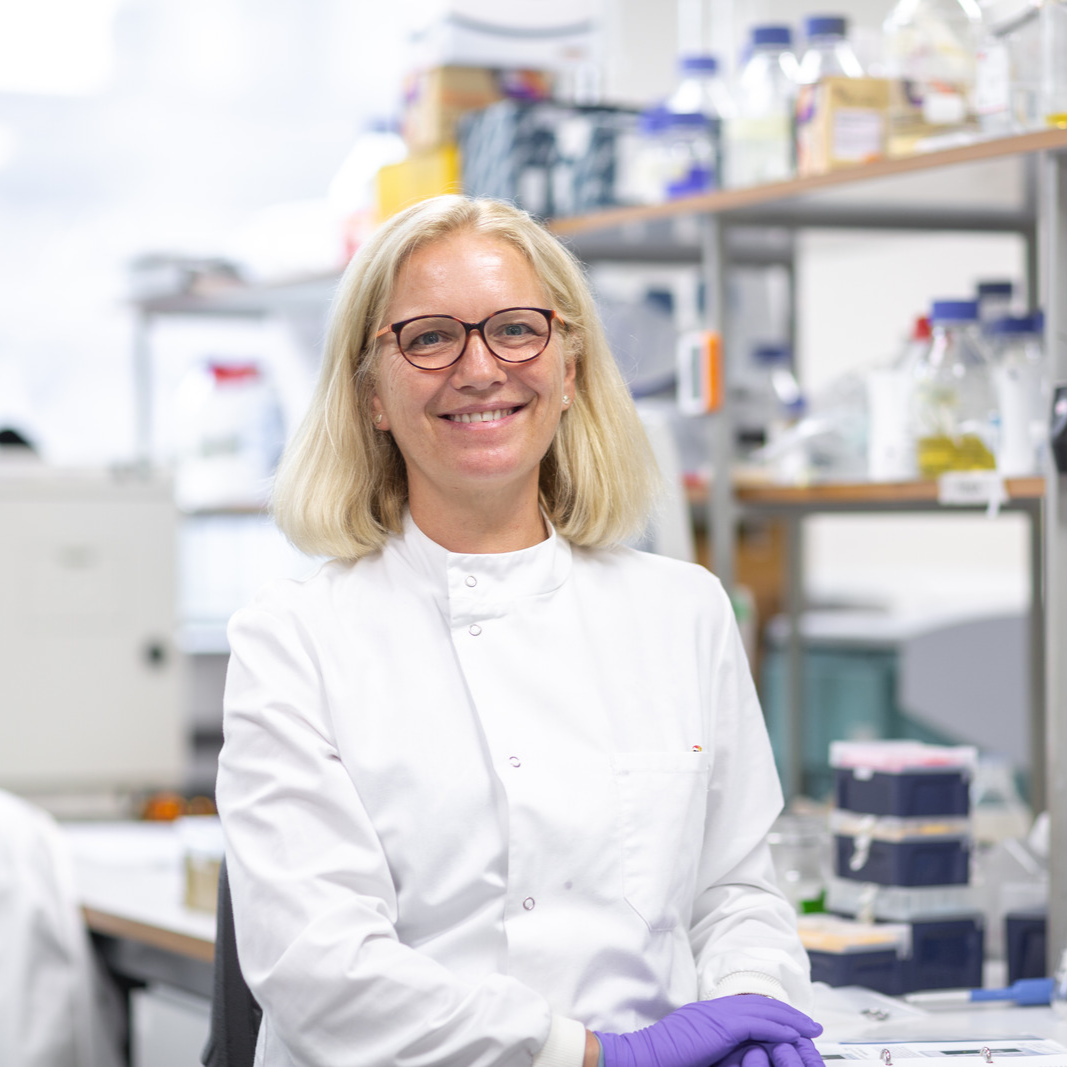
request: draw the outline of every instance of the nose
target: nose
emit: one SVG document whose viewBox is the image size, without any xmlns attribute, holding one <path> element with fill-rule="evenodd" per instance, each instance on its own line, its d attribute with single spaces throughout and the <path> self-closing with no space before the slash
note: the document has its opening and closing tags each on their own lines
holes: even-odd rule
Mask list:
<svg viewBox="0 0 1067 1067">
<path fill-rule="evenodd" d="M 455 389 L 481 390 L 505 381 L 507 376 L 506 369 L 488 348 L 479 330 L 471 330 L 468 335 L 466 347 L 460 358 L 452 367 L 452 384 Z"/>
</svg>

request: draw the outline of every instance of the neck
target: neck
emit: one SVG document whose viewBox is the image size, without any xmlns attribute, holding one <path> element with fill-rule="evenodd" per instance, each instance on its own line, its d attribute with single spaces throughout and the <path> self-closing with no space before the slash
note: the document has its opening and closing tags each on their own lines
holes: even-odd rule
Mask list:
<svg viewBox="0 0 1067 1067">
<path fill-rule="evenodd" d="M 447 501 L 412 491 L 408 504 L 414 522 L 427 537 L 451 552 L 465 554 L 487 554 L 517 551 L 544 541 L 548 535 L 540 509 L 535 484 L 533 492 L 527 491 L 517 497 L 512 493 L 501 491 L 481 493 L 469 498 L 450 497 Z"/>
</svg>

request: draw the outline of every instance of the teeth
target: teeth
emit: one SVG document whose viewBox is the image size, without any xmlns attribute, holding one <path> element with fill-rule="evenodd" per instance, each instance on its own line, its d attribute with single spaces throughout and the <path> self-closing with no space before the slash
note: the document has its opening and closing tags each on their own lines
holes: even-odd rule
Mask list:
<svg viewBox="0 0 1067 1067">
<path fill-rule="evenodd" d="M 450 421 L 465 423 L 491 421 L 500 419 L 510 414 L 516 409 L 510 408 L 483 412 L 467 414 L 451 415 L 447 416 Z"/>
</svg>

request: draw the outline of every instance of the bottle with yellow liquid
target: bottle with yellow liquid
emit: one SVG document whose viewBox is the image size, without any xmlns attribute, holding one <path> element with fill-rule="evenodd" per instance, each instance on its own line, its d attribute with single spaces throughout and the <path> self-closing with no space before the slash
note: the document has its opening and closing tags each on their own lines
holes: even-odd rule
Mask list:
<svg viewBox="0 0 1067 1067">
<path fill-rule="evenodd" d="M 1042 53 L 1041 106 L 1047 126 L 1067 128 L 1067 0 L 1045 0 L 1040 9 Z"/>
<path fill-rule="evenodd" d="M 911 406 L 912 422 L 920 477 L 933 479 L 948 471 L 994 469 L 999 418 L 992 378 L 991 360 L 980 332 L 976 301 L 934 301 L 931 312 L 931 343 L 915 367 Z"/>
</svg>

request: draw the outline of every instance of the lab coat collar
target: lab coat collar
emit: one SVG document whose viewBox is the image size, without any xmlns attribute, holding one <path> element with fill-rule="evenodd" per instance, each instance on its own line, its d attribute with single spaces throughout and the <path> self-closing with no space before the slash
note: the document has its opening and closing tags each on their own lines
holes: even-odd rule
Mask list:
<svg viewBox="0 0 1067 1067">
<path fill-rule="evenodd" d="M 429 584 L 437 595 L 447 598 L 477 599 L 483 601 L 542 595 L 558 589 L 569 575 L 571 566 L 571 546 L 558 533 L 545 515 L 545 521 L 549 534 L 545 540 L 529 548 L 511 552 L 486 554 L 452 553 L 432 540 L 420 530 L 408 512 L 405 517 L 403 535 L 391 541 L 397 554 Z"/>
</svg>

